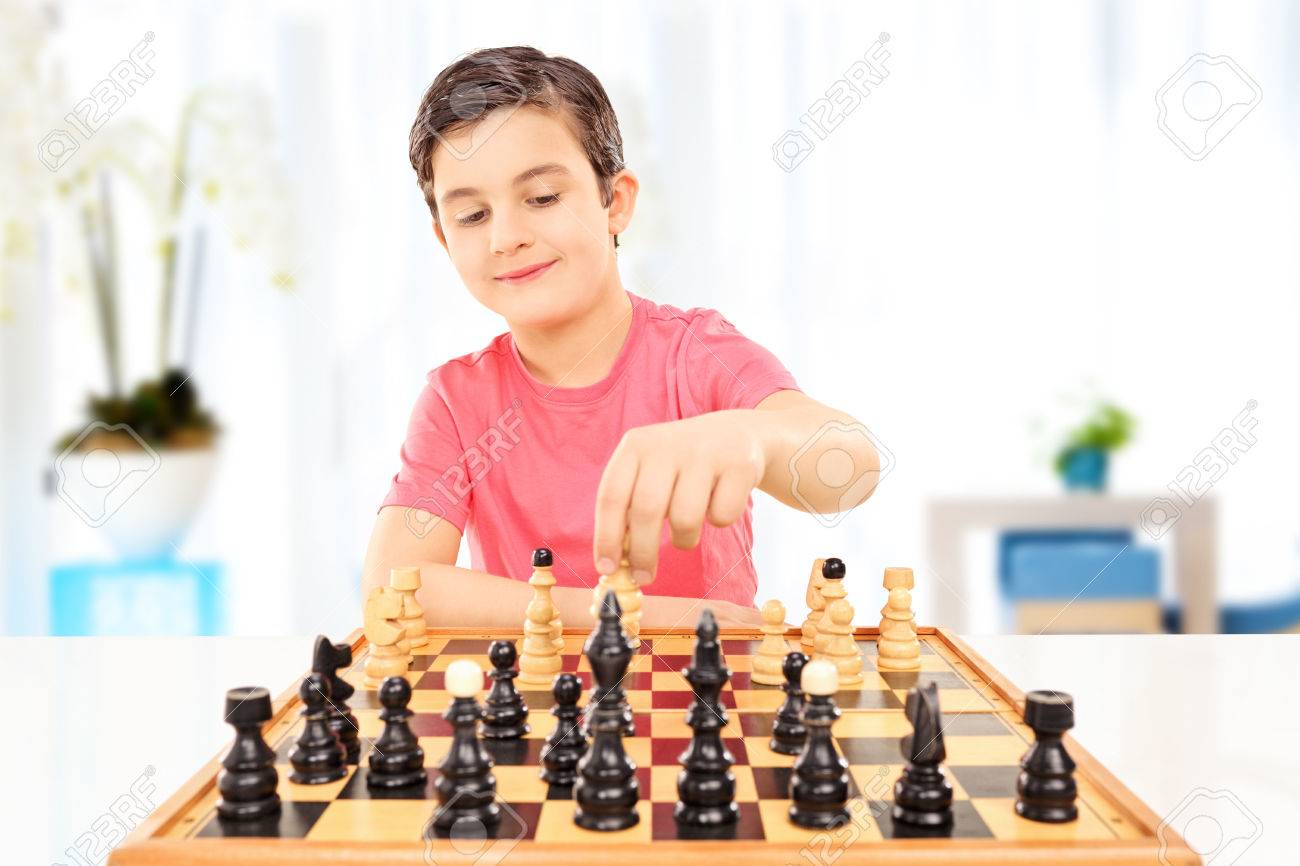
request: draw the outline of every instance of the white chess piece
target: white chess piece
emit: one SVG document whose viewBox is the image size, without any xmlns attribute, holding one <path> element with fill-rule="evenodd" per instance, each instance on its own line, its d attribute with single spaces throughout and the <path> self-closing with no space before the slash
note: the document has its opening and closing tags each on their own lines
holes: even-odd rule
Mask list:
<svg viewBox="0 0 1300 866">
<path fill-rule="evenodd" d="M 887 603 L 881 610 L 880 633 L 877 643 L 878 650 L 877 669 L 891 671 L 914 671 L 920 668 L 920 644 L 911 607 L 912 602 L 910 590 L 914 587 L 914 578 L 911 568 L 892 567 L 886 569 L 884 575 L 884 586 L 889 592 Z"/>
<path fill-rule="evenodd" d="M 751 682 L 767 685 L 781 685 L 786 681 L 782 669 L 785 657 L 790 650 L 784 636 L 785 630 L 784 620 L 786 611 L 784 606 L 778 599 L 771 599 L 764 603 L 761 612 L 763 621 L 762 630 L 765 636 L 752 659 Z"/>
</svg>

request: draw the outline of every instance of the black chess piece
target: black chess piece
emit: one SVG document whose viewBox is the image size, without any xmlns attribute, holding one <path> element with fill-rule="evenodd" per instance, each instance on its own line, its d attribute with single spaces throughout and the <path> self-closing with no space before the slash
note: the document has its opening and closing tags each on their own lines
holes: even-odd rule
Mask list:
<svg viewBox="0 0 1300 866">
<path fill-rule="evenodd" d="M 721 730 L 727 723 L 727 714 L 720 701 L 720 692 L 731 677 L 731 671 L 723 662 L 718 637 L 718 626 L 712 611 L 705 607 L 696 628 L 697 637 L 691 665 L 681 671 L 691 686 L 694 696 L 686 715 L 686 722 L 693 732 L 692 740 L 677 760 L 684 768 L 677 777 L 678 800 L 674 808 L 674 818 L 681 825 L 696 827 L 714 827 L 735 823 L 740 815 L 735 799 L 736 777 L 730 768 L 735 761 L 721 737 Z"/>
<path fill-rule="evenodd" d="M 939 828 L 951 826 L 953 819 L 952 809 L 953 789 L 941 765 L 946 756 L 937 686 L 932 680 L 923 686 L 915 686 L 908 690 L 905 713 L 914 730 L 900 739 L 900 747 L 907 764 L 894 787 L 893 823 L 915 827 Z"/>
<path fill-rule="evenodd" d="M 494 682 L 486 698 L 482 736 L 489 739 L 520 739 L 531 730 L 527 720 L 528 710 L 523 697 L 513 683 L 519 672 L 514 667 L 518 654 L 513 643 L 505 640 L 495 640 L 489 645 L 488 656 L 493 668 L 488 674 Z"/>
<path fill-rule="evenodd" d="M 491 836 L 501 822 L 501 807 L 495 802 L 496 778 L 492 771 L 494 762 L 478 735 L 478 724 L 484 712 L 475 697 L 482 682 L 482 670 L 471 661 L 473 676 L 463 676 L 464 670 L 455 670 L 459 662 L 453 662 L 446 674 L 446 684 L 454 699 L 442 716 L 453 726 L 452 742 L 447 753 L 439 764 L 440 775 L 435 784 L 439 804 L 426 831 L 426 836 L 440 836 L 485 833 Z"/>
<path fill-rule="evenodd" d="M 1025 818 L 1045 823 L 1060 823 L 1076 820 L 1078 812 L 1075 803 L 1077 789 L 1073 774 L 1076 765 L 1062 742 L 1062 735 L 1074 726 L 1073 699 L 1068 693 L 1037 689 L 1026 694 L 1024 721 L 1035 733 L 1035 742 L 1021 759 L 1017 785 L 1016 813 Z"/>
<path fill-rule="evenodd" d="M 573 794 L 577 805 L 573 822 L 586 829 L 604 831 L 620 830 L 637 824 L 640 817 L 636 807 L 639 796 L 639 784 L 635 774 L 635 764 L 626 753 L 622 742 L 623 721 L 619 698 L 625 700 L 620 682 L 626 671 L 633 653 L 629 640 L 621 625 L 621 610 L 614 592 L 609 590 L 604 597 L 596 630 L 588 637 L 584 649 L 598 687 L 588 705 L 588 716 L 594 735 L 592 743 L 577 765 L 577 777 Z"/>
<path fill-rule="evenodd" d="M 621 681 L 625 678 L 621 676 L 608 687 L 602 687 L 598 684 L 590 696 L 584 711 L 582 721 L 582 733 L 589 738 L 593 736 L 592 720 L 595 708 L 599 705 L 614 704 L 618 709 L 621 727 L 621 732 L 624 737 L 635 736 L 635 726 L 633 714 Z M 602 631 L 599 616 L 583 646 L 583 654 L 588 653 L 589 647 Z M 621 606 L 615 599 L 615 607 L 621 612 Z M 633 652 L 629 640 L 629 652 Z M 606 597 L 613 593 L 607 592 Z"/>
<path fill-rule="evenodd" d="M 393 676 L 384 680 L 378 692 L 378 697 L 383 708 L 378 716 L 386 724 L 380 736 L 374 743 L 369 758 L 369 771 L 366 778 L 367 786 L 372 789 L 392 789 L 426 784 L 427 775 L 424 765 L 424 752 L 409 725 L 409 719 L 415 714 L 407 708 L 413 692 L 409 680 L 400 676 Z"/>
<path fill-rule="evenodd" d="M 328 678 L 321 674 L 313 673 L 304 679 L 299 691 L 299 696 L 304 705 L 301 715 L 304 720 L 304 728 L 289 756 L 293 770 L 288 778 L 294 783 L 311 785 L 332 782 L 347 775 L 346 752 L 336 733 L 328 726 L 330 689 Z"/>
<path fill-rule="evenodd" d="M 277 792 L 278 774 L 275 767 L 275 754 L 263 738 L 261 726 L 273 716 L 269 690 L 259 687 L 242 687 L 227 691 L 224 718 L 237 731 L 230 750 L 223 760 L 217 783 L 221 798 L 217 804 L 218 814 L 223 818 L 238 820 L 254 820 L 278 813 L 282 805 Z"/>
<path fill-rule="evenodd" d="M 802 672 L 809 659 L 806 655 L 798 651 L 793 651 L 787 654 L 782 666 L 783 675 L 787 681 L 781 686 L 787 696 L 777 712 L 773 726 L 773 733 L 768 747 L 775 752 L 787 755 L 797 755 L 801 752 L 807 737 L 807 729 L 800 720 L 804 702 L 804 694 L 799 683 Z"/>
<path fill-rule="evenodd" d="M 832 736 L 832 726 L 841 714 L 834 702 L 833 696 L 838 686 L 838 672 L 832 662 L 815 659 L 803 668 L 802 687 L 807 696 L 801 719 L 808 732 L 804 746 L 794 763 L 790 779 L 790 798 L 792 803 L 788 811 L 791 821 L 799 826 L 822 829 L 838 826 L 850 818 L 847 806 L 849 787 L 848 761 L 840 754 Z"/>
<path fill-rule="evenodd" d="M 552 692 L 556 702 L 550 712 L 556 719 L 555 729 L 545 742 L 540 755 L 543 765 L 539 776 L 549 784 L 559 786 L 571 786 L 576 780 L 576 769 L 578 762 L 587 749 L 587 741 L 581 730 L 577 703 L 581 694 L 581 681 L 572 673 L 560 673 L 553 680 Z"/>
<path fill-rule="evenodd" d="M 355 688 L 337 674 L 338 669 L 349 667 L 352 663 L 352 649 L 348 643 L 331 643 L 323 634 L 316 638 L 313 651 L 312 671 L 327 676 L 330 685 L 329 726 L 338 736 L 346 752 L 346 763 L 355 765 L 359 763 L 360 748 L 358 723 L 347 702 L 355 692 Z"/>
</svg>

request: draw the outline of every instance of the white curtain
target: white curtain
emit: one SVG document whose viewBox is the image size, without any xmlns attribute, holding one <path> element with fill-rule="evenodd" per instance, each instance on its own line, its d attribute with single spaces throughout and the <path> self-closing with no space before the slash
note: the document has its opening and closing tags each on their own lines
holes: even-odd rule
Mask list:
<svg viewBox="0 0 1300 866">
<path fill-rule="evenodd" d="M 86 90 L 146 31 L 156 32 L 157 75 L 124 110 L 165 126 L 194 86 L 232 80 L 254 83 L 269 94 L 300 227 L 293 291 L 270 288 L 262 266 L 214 235 L 194 374 L 227 429 L 221 471 L 184 554 L 227 564 L 232 628 L 239 633 L 345 632 L 359 623 L 358 572 L 373 515 L 394 470 L 407 415 L 428 368 L 483 345 L 505 325 L 475 304 L 434 238 L 405 153 L 418 98 L 440 68 L 474 48 L 524 43 L 583 62 L 604 82 L 622 122 L 627 160 L 643 181 L 638 211 L 619 253 L 627 288 L 677 306 L 713 306 L 784 360 L 806 392 L 865 421 L 898 461 L 874 498 L 833 527 L 756 496 L 755 551 L 762 599 L 780 596 L 798 618 L 811 559 L 836 554 L 848 562 L 860 623 L 872 622 L 884 565 L 916 567 L 918 619 L 929 621 L 923 503 L 940 493 L 1051 492 L 1057 485 L 1031 433 L 1032 420 L 1064 395 L 1092 388 L 1136 412 L 1140 436 L 1112 468 L 1116 491 L 1159 492 L 1251 398 L 1258 401 L 1259 443 L 1214 488 L 1222 508 L 1220 593 L 1229 600 L 1278 594 L 1295 582 L 1297 435 L 1296 85 L 1297 14 L 1275 4 L 971 3 L 586 3 L 396 4 L 252 2 L 196 4 L 66 4 L 57 43 L 71 91 Z M 1192 54 L 1229 55 L 1263 87 L 1263 101 L 1204 161 L 1189 160 L 1156 126 L 1155 92 Z M 55 284 L 41 369 L 50 377 L 47 434 L 72 426 L 86 388 L 101 387 L 84 298 Z M 771 147 L 800 121 L 868 53 L 887 74 L 790 173 L 775 164 Z M 55 513 L 49 559 L 95 554 L 99 539 Z"/>
</svg>

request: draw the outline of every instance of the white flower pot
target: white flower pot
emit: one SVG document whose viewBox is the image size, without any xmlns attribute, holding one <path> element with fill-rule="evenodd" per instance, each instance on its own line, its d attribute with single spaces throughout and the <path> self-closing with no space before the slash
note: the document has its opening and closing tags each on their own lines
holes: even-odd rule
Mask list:
<svg viewBox="0 0 1300 866">
<path fill-rule="evenodd" d="M 56 458 L 56 493 L 90 527 L 102 528 L 121 557 L 132 560 L 173 558 L 206 494 L 217 459 L 216 447 L 170 449 L 97 447 L 78 449 L 75 444 Z"/>
</svg>

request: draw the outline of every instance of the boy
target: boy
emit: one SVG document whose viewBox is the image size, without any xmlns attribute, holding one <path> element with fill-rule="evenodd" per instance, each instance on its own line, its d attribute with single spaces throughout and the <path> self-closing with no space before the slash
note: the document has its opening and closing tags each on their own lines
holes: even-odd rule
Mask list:
<svg viewBox="0 0 1300 866">
<path fill-rule="evenodd" d="M 544 546 L 554 551 L 554 601 L 565 626 L 587 626 L 597 574 L 614 571 L 626 546 L 634 577 L 643 587 L 643 627 L 693 625 L 705 601 L 723 626 L 761 624 L 754 602 L 750 493 L 757 487 L 793 507 L 825 513 L 853 507 L 869 495 L 878 477 L 878 456 L 853 419 L 805 396 L 779 361 L 711 309 L 664 306 L 623 289 L 617 265 L 618 235 L 631 224 L 639 182 L 624 165 L 617 118 L 600 83 L 584 66 L 524 46 L 474 52 L 440 72 L 423 97 L 411 134 L 410 158 L 432 216 L 433 230 L 473 297 L 505 319 L 509 329 L 480 351 L 451 360 L 431 372 L 412 413 L 398 471 L 378 514 L 365 562 L 362 593 L 385 582 L 391 566 L 420 565 L 423 583 L 420 600 L 430 624 L 519 628 L 530 598 L 531 550 Z M 468 530 L 472 569 L 454 567 L 462 534 Z M 795 487 L 790 462 L 797 451 L 805 471 Z M 847 476 L 870 479 L 846 492 Z"/>
</svg>

